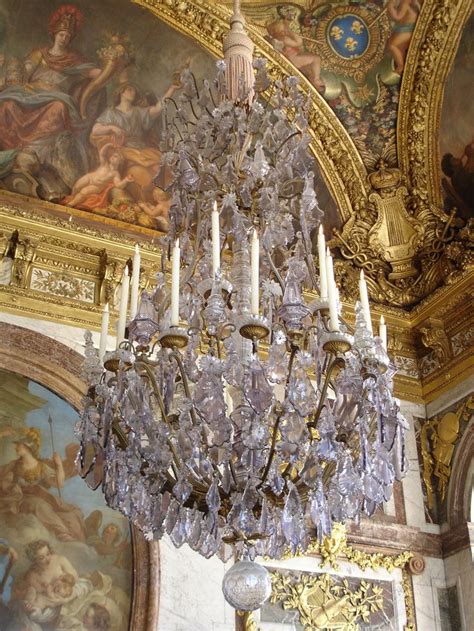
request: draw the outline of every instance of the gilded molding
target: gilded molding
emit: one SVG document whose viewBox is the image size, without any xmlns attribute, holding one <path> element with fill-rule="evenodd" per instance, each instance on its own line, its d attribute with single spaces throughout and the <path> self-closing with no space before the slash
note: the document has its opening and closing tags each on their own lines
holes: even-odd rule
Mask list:
<svg viewBox="0 0 474 631">
<path fill-rule="evenodd" d="M 439 124 L 446 81 L 453 62 L 464 26 L 472 10 L 472 3 L 464 0 L 425 0 L 416 26 L 408 53 L 401 89 L 397 126 L 398 150 L 398 157 L 400 168 L 407 175 L 415 206 L 429 206 L 431 212 L 446 221 L 442 209 L 440 159 L 438 142 Z"/>
<path fill-rule="evenodd" d="M 365 602 L 353 602 L 348 581 L 343 574 L 339 575 L 343 587 L 331 592 L 336 585 L 335 578 L 329 574 L 303 573 L 296 578 L 271 568 L 272 580 L 272 591 L 270 602 L 275 603 L 280 602 L 284 609 L 296 609 L 299 613 L 301 623 L 308 629 L 325 629 L 334 620 L 334 616 L 343 616 L 346 629 L 357 629 L 357 619 L 365 607 Z M 394 555 L 379 553 L 370 553 L 354 548 L 348 544 L 346 529 L 342 524 L 335 524 L 331 536 L 324 539 L 322 543 L 314 542 L 308 550 L 309 554 L 318 554 L 321 558 L 321 568 L 328 565 L 338 571 L 337 559 L 344 559 L 364 571 L 383 569 L 390 573 L 397 569 L 401 571 L 407 622 L 405 627 L 407 631 L 416 630 L 412 584 L 410 574 L 419 574 L 424 571 L 425 565 L 423 556 L 407 551 Z M 374 604 L 372 612 L 383 609 L 383 601 L 379 587 L 362 578 L 360 583 L 365 585 L 362 590 L 357 590 L 357 597 L 361 596 Z M 242 613 L 242 631 L 260 631 L 251 613 Z M 323 584 L 328 601 L 313 597 Z M 289 552 L 284 558 L 291 558 L 295 556 Z M 326 618 L 330 612 L 331 620 Z M 335 599 L 335 594 L 341 597 Z"/>
</svg>

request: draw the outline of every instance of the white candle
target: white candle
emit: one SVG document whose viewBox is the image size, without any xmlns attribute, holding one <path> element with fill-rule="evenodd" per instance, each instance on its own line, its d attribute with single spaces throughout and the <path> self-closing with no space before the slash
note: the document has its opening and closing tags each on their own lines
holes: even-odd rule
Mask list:
<svg viewBox="0 0 474 631">
<path fill-rule="evenodd" d="M 328 299 L 330 316 L 329 323 L 329 330 L 333 332 L 339 331 L 339 321 L 337 307 L 336 287 L 333 268 L 333 260 L 328 248 L 326 256 L 326 267 L 327 281 Z"/>
<path fill-rule="evenodd" d="M 136 315 L 138 308 L 139 289 L 140 269 L 141 259 L 140 252 L 138 244 L 136 244 L 135 249 L 133 260 L 133 266 L 131 284 L 131 293 L 130 316 L 130 320 L 134 319 Z"/>
<path fill-rule="evenodd" d="M 327 273 L 326 270 L 326 251 L 325 238 L 322 225 L 320 225 L 318 235 L 318 254 L 319 262 L 320 284 L 320 298 L 323 300 L 327 300 L 328 296 Z"/>
<path fill-rule="evenodd" d="M 121 294 L 119 312 L 119 318 L 118 322 L 117 331 L 116 348 L 118 348 L 120 344 L 125 338 L 125 332 L 127 316 L 128 302 L 129 293 L 130 279 L 128 272 L 128 268 L 126 265 L 122 279 Z"/>
<path fill-rule="evenodd" d="M 179 326 L 179 292 L 180 276 L 179 278 L 180 270 L 180 252 L 179 239 L 177 239 L 172 254 L 172 275 L 171 298 L 171 326 Z"/>
<path fill-rule="evenodd" d="M 102 362 L 105 354 L 107 350 L 108 332 L 109 322 L 109 307 L 108 302 L 103 309 L 101 327 L 101 332 L 99 348 L 99 361 Z"/>
<path fill-rule="evenodd" d="M 220 268 L 220 240 L 219 217 L 219 213 L 217 209 L 217 202 L 214 202 L 214 207 L 211 216 L 212 238 L 212 257 L 213 275 L 214 277 Z"/>
<path fill-rule="evenodd" d="M 230 391 L 230 387 L 227 383 L 224 386 L 224 395 L 226 407 L 226 412 L 227 416 L 230 416 L 233 412 L 234 408 L 233 401 Z"/>
<path fill-rule="evenodd" d="M 383 347 L 386 351 L 387 349 L 387 327 L 385 323 L 385 320 L 383 315 L 380 316 L 379 331 L 379 337 L 381 338 Z"/>
<path fill-rule="evenodd" d="M 360 300 L 362 308 L 368 329 L 371 333 L 373 332 L 371 319 L 369 302 L 367 286 L 365 279 L 363 270 L 361 270 L 360 275 L 359 284 Z"/>
<path fill-rule="evenodd" d="M 259 315 L 259 241 L 256 230 L 254 229 L 251 246 L 251 314 L 257 316 Z"/>
</svg>

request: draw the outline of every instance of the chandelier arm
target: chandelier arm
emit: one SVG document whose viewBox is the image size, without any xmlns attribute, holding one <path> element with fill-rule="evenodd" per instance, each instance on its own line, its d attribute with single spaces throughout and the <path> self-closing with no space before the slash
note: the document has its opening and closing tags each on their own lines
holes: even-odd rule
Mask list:
<svg viewBox="0 0 474 631">
<path fill-rule="evenodd" d="M 158 402 L 163 419 L 163 420 L 170 429 L 172 428 L 171 424 L 166 413 L 164 403 L 160 392 L 158 388 L 152 371 L 150 367 L 146 362 L 139 360 L 134 364 L 143 367 L 149 379 L 154 395 Z M 180 459 L 175 447 L 168 437 L 167 442 L 173 456 L 174 463 L 179 471 L 180 466 Z M 177 473 L 172 463 L 172 466 L 176 476 L 178 477 Z"/>
<path fill-rule="evenodd" d="M 180 130 L 176 123 L 177 122 L 173 122 L 173 125 L 176 130 L 177 131 L 181 141 L 184 142 L 184 140 Z"/>
<path fill-rule="evenodd" d="M 191 392 L 182 360 L 177 350 L 173 349 L 170 355 L 177 363 L 178 367 L 182 380 L 186 396 L 190 400 L 192 400 L 192 396 Z M 190 411 L 194 426 L 198 424 L 196 416 L 196 412 L 193 404 Z M 211 464 L 215 474 L 217 478 L 222 478 L 221 473 L 215 464 L 211 459 Z M 208 438 L 203 425 L 202 425 L 202 433 L 204 441 L 204 444 L 208 444 Z"/>
<path fill-rule="evenodd" d="M 260 482 L 256 488 L 258 489 L 262 487 L 265 483 L 267 479 L 273 460 L 275 452 L 276 441 L 280 422 L 282 415 L 283 414 L 279 414 L 276 419 L 273 429 L 272 440 L 269 454 L 266 466 L 262 477 Z"/>
<path fill-rule="evenodd" d="M 299 129 L 288 136 L 280 145 L 276 150 L 275 153 L 275 157 L 276 157 L 289 140 L 290 141 L 293 137 L 302 135 L 302 133 Z"/>
<path fill-rule="evenodd" d="M 155 382 L 153 374 L 150 368 L 142 361 L 138 362 L 143 366 L 151 382 L 153 391 L 158 401 L 160 409 L 164 417 L 166 423 L 171 429 L 171 425 L 167 416 L 164 410 L 164 403 Z M 173 456 L 174 463 L 171 464 L 174 473 L 177 480 L 179 477 L 179 469 L 182 468 L 180 459 L 175 447 L 171 440 L 168 437 L 167 443 Z M 199 480 L 193 475 L 195 481 L 194 485 L 200 492 L 205 494 L 209 488 L 200 484 Z M 170 484 L 173 480 L 169 480 Z"/>
<path fill-rule="evenodd" d="M 229 460 L 229 467 L 231 474 L 232 478 L 234 482 L 235 487 L 238 488 L 238 484 L 237 475 L 235 470 L 234 463 L 231 461 L 233 460 Z"/>
<path fill-rule="evenodd" d="M 190 389 L 189 384 L 182 360 L 177 350 L 173 349 L 170 355 L 176 362 L 180 373 L 184 388 L 186 396 L 191 402 L 192 399 L 192 394 Z M 197 420 L 194 405 L 191 408 L 190 412 L 194 425 L 197 425 Z"/>
<path fill-rule="evenodd" d="M 281 412 L 277 417 L 273 429 L 272 440 L 269 454 L 267 462 L 261 481 L 258 486 L 258 489 L 262 487 L 266 480 L 273 461 L 279 425 L 283 412 Z M 298 351 L 298 347 L 292 344 L 291 347 L 290 356 L 288 366 L 288 371 L 285 388 L 285 397 L 288 397 L 288 390 L 295 356 Z"/>
<path fill-rule="evenodd" d="M 157 400 L 164 421 L 170 428 L 171 426 L 167 415 L 162 397 L 155 380 L 152 369 L 147 362 L 139 359 L 135 362 L 135 366 L 142 367 L 146 372 L 152 387 L 153 392 Z"/>
<path fill-rule="evenodd" d="M 270 264 L 270 266 L 281 288 L 283 293 L 285 292 L 285 284 L 279 272 L 274 263 L 269 250 L 266 250 L 266 255 Z"/>
<path fill-rule="evenodd" d="M 325 379 L 321 393 L 319 403 L 316 411 L 313 416 L 313 420 L 306 424 L 308 428 L 316 428 L 321 412 L 325 405 L 327 391 L 330 384 L 330 380 L 333 372 L 336 368 L 342 368 L 345 363 L 343 359 L 336 356 L 331 362 L 326 373 Z"/>
<path fill-rule="evenodd" d="M 197 83 L 195 76 L 193 72 L 190 72 L 191 75 L 198 99 L 200 98 L 199 91 Z M 197 121 L 199 118 L 196 114 L 193 104 L 193 100 L 189 99 L 189 104 L 194 115 Z"/>
</svg>

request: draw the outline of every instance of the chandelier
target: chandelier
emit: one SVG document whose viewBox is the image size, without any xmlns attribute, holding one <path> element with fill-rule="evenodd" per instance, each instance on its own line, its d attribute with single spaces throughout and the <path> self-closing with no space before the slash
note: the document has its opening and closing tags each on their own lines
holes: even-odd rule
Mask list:
<svg viewBox="0 0 474 631">
<path fill-rule="evenodd" d="M 312 540 L 329 536 L 333 523 L 372 515 L 378 505 L 389 499 L 394 481 L 405 473 L 404 434 L 407 426 L 392 392 L 394 369 L 387 356 L 385 325 L 373 336 L 366 282 L 362 274 L 353 330 L 343 321 L 332 261 L 320 224 L 322 216 L 313 186 L 314 160 L 309 151 L 308 102 L 295 77 L 271 84 L 262 61 L 252 62 L 252 47 L 236 5 L 225 47 L 226 61 L 218 63 L 216 81 L 198 86 L 191 71 L 184 71 L 180 96 L 166 103 L 164 116 L 163 165 L 159 177 L 171 183 L 170 231 L 163 239 L 162 270 L 152 293 L 143 292 L 138 302 L 140 254 L 137 248 L 133 261 L 131 283 L 131 308 L 126 335 L 129 283 L 128 267 L 123 276 L 116 350 L 106 352 L 109 309 L 105 307 L 99 353 L 87 337 L 85 371 L 90 385 L 78 429 L 81 445 L 78 463 L 82 475 L 93 489 L 101 485 L 107 504 L 125 515 L 150 539 L 160 539 L 166 531 L 177 548 L 185 543 L 204 556 L 241 559 L 225 575 L 223 589 L 228 603 L 241 610 L 257 609 L 271 592 L 268 572 L 253 561 L 256 556 L 281 557 L 288 549 L 305 551 Z"/>
</svg>

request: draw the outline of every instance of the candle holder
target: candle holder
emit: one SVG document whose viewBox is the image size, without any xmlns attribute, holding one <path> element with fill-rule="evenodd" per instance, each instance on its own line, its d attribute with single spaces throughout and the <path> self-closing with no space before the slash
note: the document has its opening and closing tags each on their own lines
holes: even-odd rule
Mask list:
<svg viewBox="0 0 474 631">
<path fill-rule="evenodd" d="M 310 304 L 310 308 L 313 313 L 319 312 L 323 318 L 329 316 L 329 303 L 327 298 L 318 298 Z"/>
<path fill-rule="evenodd" d="M 187 330 L 182 327 L 178 326 L 172 326 L 167 329 L 160 335 L 158 339 L 160 343 L 163 348 L 174 349 L 172 348 L 182 349 L 186 347 L 189 340 Z"/>
<path fill-rule="evenodd" d="M 208 299 L 212 292 L 213 286 L 216 280 L 220 286 L 222 293 L 224 301 L 227 303 L 228 297 L 231 293 L 233 288 L 231 283 L 225 278 L 224 279 L 220 274 L 218 278 L 207 278 L 201 281 L 198 285 L 198 290 L 201 296 L 206 300 Z"/>
<path fill-rule="evenodd" d="M 128 370 L 132 367 L 134 359 L 133 353 L 129 350 L 125 348 L 120 348 L 113 351 L 106 352 L 104 356 L 104 368 L 108 371 L 112 372 L 117 373 L 120 367 L 123 367 L 124 370 Z"/>
<path fill-rule="evenodd" d="M 352 348 L 353 344 L 353 338 L 345 333 L 336 331 L 325 334 L 323 344 L 323 350 L 332 354 L 337 355 L 344 354 Z"/>
<path fill-rule="evenodd" d="M 261 340 L 268 336 L 270 331 L 269 324 L 266 318 L 262 316 L 256 316 L 251 316 L 243 322 L 239 330 L 240 333 L 244 338 L 255 341 L 256 340 Z"/>
</svg>

